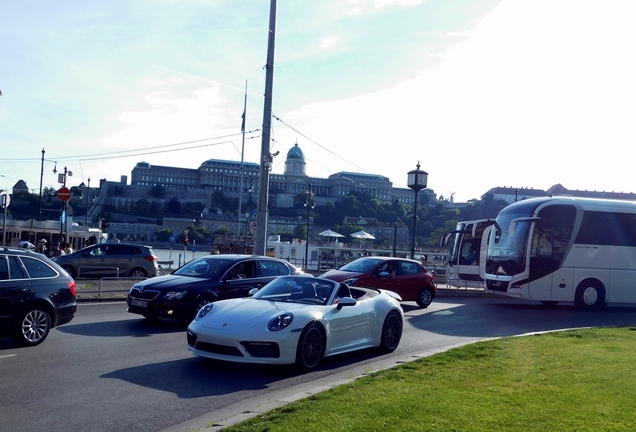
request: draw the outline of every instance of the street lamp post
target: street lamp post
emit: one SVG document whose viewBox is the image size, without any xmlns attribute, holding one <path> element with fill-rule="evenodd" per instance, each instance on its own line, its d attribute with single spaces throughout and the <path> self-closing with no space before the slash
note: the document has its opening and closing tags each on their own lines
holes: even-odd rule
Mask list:
<svg viewBox="0 0 636 432">
<path fill-rule="evenodd" d="M 85 222 L 85 226 L 88 227 L 88 217 L 90 202 L 90 177 L 86 180 L 88 180 L 88 183 L 86 197 L 86 209 Z"/>
<path fill-rule="evenodd" d="M 306 243 L 305 258 L 304 268 L 307 269 L 308 265 L 309 239 L 310 221 L 310 210 L 315 207 L 315 203 L 312 199 L 312 186 L 310 182 L 307 192 L 307 197 L 304 205 L 307 209 Z"/>
<path fill-rule="evenodd" d="M 68 234 L 68 219 L 67 214 L 68 204 L 68 200 L 64 200 L 62 208 L 62 217 L 60 221 L 60 242 L 67 240 Z M 72 173 L 65 165 L 64 169 L 64 173 L 58 176 L 58 182 L 63 184 L 63 188 L 67 188 L 66 187 L 67 176 L 72 176 Z"/>
<path fill-rule="evenodd" d="M 393 257 L 397 257 L 396 248 L 397 250 L 397 238 L 398 218 L 398 207 L 399 199 L 395 198 L 395 218 L 394 229 L 393 250 Z"/>
<path fill-rule="evenodd" d="M 45 149 L 43 148 L 41 152 L 42 153 L 41 164 L 40 186 L 39 193 L 39 203 L 38 220 L 41 221 L 42 211 L 42 204 L 43 182 L 43 178 L 45 165 L 44 163 L 46 159 L 44 157 L 45 153 Z M 53 174 L 57 173 L 56 164 L 53 170 Z M 49 161 L 49 162 L 57 164 L 57 162 L 55 161 Z M 48 163 L 47 166 L 49 165 Z"/>
<path fill-rule="evenodd" d="M 249 224 L 249 218 L 250 214 L 251 213 L 247 212 L 244 214 L 245 218 L 245 253 L 247 253 L 248 240 Z"/>
<path fill-rule="evenodd" d="M 413 207 L 413 225 L 412 234 L 411 255 L 411 259 L 415 259 L 415 242 L 417 223 L 417 204 L 419 191 L 427 187 L 427 180 L 428 174 L 424 171 L 420 170 L 420 164 L 418 160 L 415 170 L 408 172 L 407 182 L 407 186 L 413 190 L 415 194 L 414 206 Z"/>
</svg>

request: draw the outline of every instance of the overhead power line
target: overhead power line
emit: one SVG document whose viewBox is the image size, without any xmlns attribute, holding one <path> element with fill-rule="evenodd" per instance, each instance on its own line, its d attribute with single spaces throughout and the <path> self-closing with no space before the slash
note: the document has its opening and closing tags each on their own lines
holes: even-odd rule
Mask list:
<svg viewBox="0 0 636 432">
<path fill-rule="evenodd" d="M 348 163 L 362 171 L 367 172 L 365 169 L 346 159 L 337 154 L 315 141 L 305 135 L 304 134 L 288 124 L 278 117 L 274 115 L 271 116 L 286 126 L 299 134 L 311 142 L 315 144 L 324 150 L 338 158 Z"/>
</svg>

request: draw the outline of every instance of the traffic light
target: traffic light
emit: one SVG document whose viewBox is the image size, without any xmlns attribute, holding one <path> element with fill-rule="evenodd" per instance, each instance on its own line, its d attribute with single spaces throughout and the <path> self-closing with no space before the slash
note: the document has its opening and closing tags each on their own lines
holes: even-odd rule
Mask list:
<svg viewBox="0 0 636 432">
<path fill-rule="evenodd" d="M 102 221 L 101 228 L 102 232 L 106 232 L 109 226 L 109 224 L 108 220 L 104 219 Z"/>
<path fill-rule="evenodd" d="M 188 237 L 185 237 L 184 240 L 184 246 L 188 246 L 189 242 L 189 241 Z"/>
</svg>

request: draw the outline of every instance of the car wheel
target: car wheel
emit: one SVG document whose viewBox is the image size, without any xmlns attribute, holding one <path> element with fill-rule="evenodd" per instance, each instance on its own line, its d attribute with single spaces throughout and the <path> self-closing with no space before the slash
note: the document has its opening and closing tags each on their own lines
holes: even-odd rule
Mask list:
<svg viewBox="0 0 636 432">
<path fill-rule="evenodd" d="M 196 307 L 196 311 L 194 312 L 198 312 L 201 308 L 210 303 L 214 303 L 215 299 L 209 296 L 202 296 L 197 300 Z"/>
<path fill-rule="evenodd" d="M 574 302 L 576 307 L 580 309 L 589 310 L 597 308 L 605 304 L 605 289 L 600 281 L 593 279 L 586 279 L 579 284 L 576 290 Z"/>
<path fill-rule="evenodd" d="M 326 345 L 325 336 L 323 330 L 319 325 L 312 323 L 306 327 L 301 334 L 298 343 L 296 357 L 296 364 L 300 369 L 309 370 L 315 368 L 319 363 L 323 357 Z"/>
<path fill-rule="evenodd" d="M 28 309 L 20 315 L 14 335 L 14 340 L 19 344 L 23 346 L 35 346 L 43 342 L 48 335 L 51 328 L 51 319 L 49 313 L 39 307 L 35 306 Z"/>
<path fill-rule="evenodd" d="M 433 294 L 431 289 L 427 287 L 426 287 L 422 289 L 418 295 L 416 302 L 420 308 L 427 308 L 431 303 L 433 299 Z"/>
<path fill-rule="evenodd" d="M 76 278 L 76 273 L 72 266 L 66 265 L 62 266 L 62 267 L 72 278 Z"/>
<path fill-rule="evenodd" d="M 147 276 L 147 272 L 143 269 L 139 268 L 135 268 L 130 272 L 129 276 L 131 277 L 138 278 L 146 278 Z"/>
<path fill-rule="evenodd" d="M 383 325 L 380 344 L 380 349 L 385 352 L 393 352 L 398 346 L 400 342 L 402 334 L 403 326 L 402 320 L 398 312 L 392 310 L 386 317 Z"/>
</svg>

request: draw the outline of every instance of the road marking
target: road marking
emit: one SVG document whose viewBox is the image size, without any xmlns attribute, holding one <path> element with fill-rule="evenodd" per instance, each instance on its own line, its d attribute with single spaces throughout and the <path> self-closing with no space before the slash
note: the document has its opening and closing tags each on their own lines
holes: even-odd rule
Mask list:
<svg viewBox="0 0 636 432">
<path fill-rule="evenodd" d="M 9 355 L 4 355 L 0 356 L 0 359 L 12 357 L 18 356 L 15 354 L 7 354 Z"/>
</svg>

